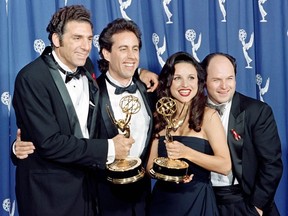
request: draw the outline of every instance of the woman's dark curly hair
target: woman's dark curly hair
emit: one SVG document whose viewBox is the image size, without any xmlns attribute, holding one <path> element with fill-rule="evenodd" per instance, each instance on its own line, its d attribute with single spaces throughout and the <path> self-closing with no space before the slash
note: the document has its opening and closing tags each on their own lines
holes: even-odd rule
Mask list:
<svg viewBox="0 0 288 216">
<path fill-rule="evenodd" d="M 113 44 L 112 36 L 115 34 L 127 31 L 130 32 L 134 33 L 137 38 L 139 42 L 139 50 L 140 50 L 142 46 L 142 42 L 141 37 L 142 34 L 139 28 L 136 23 L 131 20 L 129 20 L 122 18 L 118 18 L 111 22 L 104 28 L 99 37 L 99 44 L 100 48 L 99 53 L 101 59 L 97 61 L 98 63 L 98 67 L 101 72 L 101 73 L 105 73 L 108 71 L 109 67 L 109 63 L 104 57 L 102 53 L 103 49 L 105 49 L 110 52 L 111 52 Z"/>
<path fill-rule="evenodd" d="M 204 90 L 204 75 L 203 70 L 200 64 L 189 54 L 185 52 L 177 52 L 169 57 L 163 67 L 159 76 L 159 85 L 157 89 L 157 98 L 159 99 L 163 97 L 172 97 L 170 90 L 171 85 L 174 77 L 175 71 L 175 65 L 183 62 L 192 64 L 196 68 L 198 80 L 198 89 L 197 93 L 193 99 L 190 106 L 189 117 L 189 128 L 194 130 L 197 132 L 201 131 L 202 121 L 203 121 L 204 111 L 206 104 L 206 98 Z M 155 123 L 156 121 L 154 132 L 154 137 L 159 137 L 158 133 L 166 127 L 167 123 L 161 114 L 160 114 L 155 111 L 154 114 Z"/>
<path fill-rule="evenodd" d="M 54 33 L 58 34 L 60 41 L 60 46 L 62 43 L 62 39 L 64 32 L 65 34 L 65 29 L 66 25 L 69 21 L 86 22 L 90 24 L 93 31 L 93 25 L 91 19 L 90 12 L 82 5 L 72 5 L 70 6 L 66 6 L 62 8 L 53 15 L 46 29 L 47 32 L 49 33 L 48 38 L 50 41 L 52 47 L 54 46 L 52 40 L 52 36 Z"/>
</svg>

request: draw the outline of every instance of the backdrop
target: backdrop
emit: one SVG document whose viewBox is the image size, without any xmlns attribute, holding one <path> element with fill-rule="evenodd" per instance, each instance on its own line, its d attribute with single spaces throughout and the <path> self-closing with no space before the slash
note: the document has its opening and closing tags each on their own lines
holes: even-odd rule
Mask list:
<svg viewBox="0 0 288 216">
<path fill-rule="evenodd" d="M 1 119 L 0 124 L 0 188 L 0 215 L 18 215 L 14 189 L 14 176 L 15 168 L 12 164 L 9 157 L 10 146 L 15 138 L 16 128 L 14 111 L 11 105 L 15 78 L 18 72 L 23 66 L 40 55 L 44 48 L 49 43 L 45 29 L 52 15 L 57 9 L 66 5 L 77 4 L 83 4 L 91 11 L 94 25 L 94 37 L 91 57 L 95 63 L 99 57 L 97 38 L 103 28 L 115 18 L 122 17 L 135 21 L 139 26 L 143 34 L 143 47 L 141 51 L 141 67 L 159 73 L 167 57 L 177 51 L 187 51 L 200 61 L 209 53 L 217 51 L 226 52 L 234 56 L 238 62 L 237 90 L 254 98 L 264 101 L 272 106 L 278 126 L 282 144 L 284 168 L 284 173 L 276 195 L 276 202 L 282 215 L 288 215 L 287 166 L 287 136 L 288 126 L 286 109 L 288 101 L 287 73 L 288 69 L 288 0 L 187 0 L 69 0 L 0 0 L 0 57 L 1 61 L 0 70 Z M 98 76 L 97 65 L 95 71 Z"/>
</svg>

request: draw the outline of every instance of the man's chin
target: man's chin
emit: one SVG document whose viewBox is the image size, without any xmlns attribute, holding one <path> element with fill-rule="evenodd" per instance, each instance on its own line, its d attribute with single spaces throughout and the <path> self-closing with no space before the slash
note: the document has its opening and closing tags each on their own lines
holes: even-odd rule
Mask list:
<svg viewBox="0 0 288 216">
<path fill-rule="evenodd" d="M 84 66 L 86 62 L 86 58 L 85 60 L 81 60 L 77 61 L 77 65 L 80 66 Z"/>
<path fill-rule="evenodd" d="M 229 97 L 220 97 L 216 99 L 217 103 L 217 104 L 221 104 L 225 103 L 229 101 Z"/>
<path fill-rule="evenodd" d="M 128 70 L 130 71 L 126 70 L 125 73 L 124 71 L 126 78 L 130 78 L 134 75 L 136 68 L 133 70 Z"/>
</svg>

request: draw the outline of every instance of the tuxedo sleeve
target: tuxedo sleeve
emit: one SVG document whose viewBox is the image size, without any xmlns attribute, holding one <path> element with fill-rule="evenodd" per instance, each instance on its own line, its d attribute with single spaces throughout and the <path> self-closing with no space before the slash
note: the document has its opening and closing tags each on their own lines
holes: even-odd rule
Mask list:
<svg viewBox="0 0 288 216">
<path fill-rule="evenodd" d="M 258 159 L 258 171 L 255 184 L 254 190 L 252 193 L 251 200 L 252 204 L 265 211 L 266 208 L 269 208 L 272 203 L 280 180 L 283 172 L 283 167 L 281 157 L 281 144 L 272 110 L 267 104 L 263 104 L 259 111 L 259 115 L 253 127 L 253 131 L 251 135 L 253 140 L 254 147 L 256 148 L 256 152 Z"/>
</svg>

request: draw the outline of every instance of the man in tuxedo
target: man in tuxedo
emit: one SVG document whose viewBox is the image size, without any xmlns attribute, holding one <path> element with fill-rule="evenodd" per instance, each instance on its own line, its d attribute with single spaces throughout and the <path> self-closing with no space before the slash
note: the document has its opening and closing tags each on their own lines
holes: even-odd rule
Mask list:
<svg viewBox="0 0 288 216">
<path fill-rule="evenodd" d="M 265 215 L 280 215 L 274 202 L 274 196 L 282 175 L 283 167 L 281 157 L 281 144 L 272 110 L 267 104 L 243 95 L 235 91 L 236 87 L 236 62 L 234 58 L 228 54 L 218 53 L 211 53 L 201 62 L 205 72 L 208 97 L 208 104 L 213 104 L 209 106 L 217 106 L 216 109 L 221 108 L 220 116 L 224 127 L 226 131 L 232 162 L 232 173 L 226 177 L 213 172 L 211 178 L 220 214 L 221 216 Z"/>
<path fill-rule="evenodd" d="M 109 139 L 122 132 L 115 125 L 108 114 L 107 105 L 116 121 L 125 120 L 125 115 L 119 105 L 120 100 L 124 97 L 132 95 L 138 98 L 141 107 L 138 113 L 132 114 L 129 124 L 131 135 L 135 141 L 129 152 L 129 156 L 140 158 L 144 167 L 148 158 L 150 139 L 152 134 L 153 120 L 151 107 L 155 106 L 152 93 L 148 93 L 145 86 L 136 77 L 138 73 L 137 70 L 139 63 L 139 55 L 142 44 L 141 37 L 141 33 L 137 25 L 132 21 L 120 18 L 111 22 L 104 28 L 99 37 L 100 53 L 101 58 L 98 62 L 99 69 L 102 73 L 97 80 L 100 90 L 99 111 L 101 116 L 98 129 L 99 133 L 99 138 Z M 112 215 L 119 216 L 143 216 L 147 214 L 148 201 L 151 188 L 151 181 L 146 175 L 140 180 L 126 184 L 115 184 L 107 180 L 107 173 L 102 173 L 98 172 L 98 192 L 98 199 L 100 211 L 102 216 L 108 216 Z M 110 157 L 113 158 L 113 153 Z M 135 76 L 133 76 L 136 69 Z"/>
<path fill-rule="evenodd" d="M 49 34 L 50 46 L 45 48 L 41 56 L 21 69 L 16 78 L 13 102 L 18 126 L 21 130 L 21 140 L 32 142 L 21 142 L 28 144 L 22 148 L 24 154 L 18 158 L 27 158 L 20 161 L 14 154 L 10 155 L 16 167 L 16 193 L 19 215 L 96 215 L 95 199 L 90 191 L 91 171 L 105 169 L 108 153 L 113 149 L 115 158 L 120 159 L 126 158 L 135 139 L 127 138 L 120 134 L 116 134 L 112 137 L 101 139 L 96 139 L 96 120 L 98 111 L 99 95 L 99 88 L 93 77 L 93 66 L 88 56 L 92 47 L 93 27 L 89 13 L 83 6 L 73 5 L 62 8 L 53 15 L 46 29 Z M 15 148 L 16 153 L 20 150 Z M 18 137 L 17 142 L 21 143 Z"/>
</svg>

